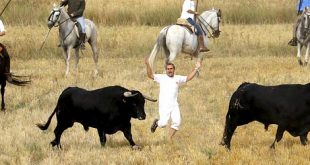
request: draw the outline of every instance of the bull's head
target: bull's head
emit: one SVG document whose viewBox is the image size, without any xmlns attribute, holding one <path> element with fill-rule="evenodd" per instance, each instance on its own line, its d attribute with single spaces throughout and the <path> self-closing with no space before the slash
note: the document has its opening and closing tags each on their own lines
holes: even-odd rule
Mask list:
<svg viewBox="0 0 310 165">
<path fill-rule="evenodd" d="M 145 110 L 144 112 L 145 99 L 154 102 L 158 101 L 154 99 L 152 99 L 143 95 L 138 91 L 132 90 L 133 91 L 124 92 L 124 101 L 126 105 L 131 113 L 131 117 L 136 118 L 137 118 L 140 120 L 144 120 L 146 117 Z"/>
</svg>

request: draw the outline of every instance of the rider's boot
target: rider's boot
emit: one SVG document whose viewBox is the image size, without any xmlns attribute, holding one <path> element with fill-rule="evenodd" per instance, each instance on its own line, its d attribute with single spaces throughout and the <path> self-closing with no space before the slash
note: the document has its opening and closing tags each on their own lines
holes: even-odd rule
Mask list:
<svg viewBox="0 0 310 165">
<path fill-rule="evenodd" d="M 85 49 L 85 43 L 86 33 L 80 33 L 80 49 Z"/>
<path fill-rule="evenodd" d="M 288 45 L 293 46 L 297 46 L 297 37 L 293 37 L 288 43 Z"/>
<path fill-rule="evenodd" d="M 199 48 L 199 52 L 206 52 L 210 51 L 206 46 L 205 48 L 203 37 L 204 36 L 200 35 L 198 37 Z"/>
</svg>

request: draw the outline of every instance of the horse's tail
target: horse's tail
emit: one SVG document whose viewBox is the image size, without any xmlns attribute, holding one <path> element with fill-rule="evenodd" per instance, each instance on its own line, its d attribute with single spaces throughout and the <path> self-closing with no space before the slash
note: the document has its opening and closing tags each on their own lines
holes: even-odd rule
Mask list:
<svg viewBox="0 0 310 165">
<path fill-rule="evenodd" d="M 27 85 L 31 83 L 30 77 L 28 76 L 22 76 L 14 75 L 11 73 L 7 74 L 6 73 L 6 78 L 9 83 L 19 86 L 23 86 Z M 26 78 L 29 80 L 21 80 L 25 78 Z"/>
<path fill-rule="evenodd" d="M 169 25 L 168 27 L 166 27 L 160 31 L 159 35 L 155 44 L 149 57 L 149 63 L 152 69 L 153 69 L 154 62 L 156 58 L 156 56 L 160 50 L 162 46 L 166 46 L 165 45 L 167 30 L 169 29 Z"/>
<path fill-rule="evenodd" d="M 37 124 L 37 128 L 38 126 L 41 130 L 45 130 L 49 127 L 51 120 L 56 112 L 57 108 L 58 110 L 58 104 L 52 113 L 49 117 L 46 123 L 44 124 L 37 123 L 36 126 Z"/>
</svg>

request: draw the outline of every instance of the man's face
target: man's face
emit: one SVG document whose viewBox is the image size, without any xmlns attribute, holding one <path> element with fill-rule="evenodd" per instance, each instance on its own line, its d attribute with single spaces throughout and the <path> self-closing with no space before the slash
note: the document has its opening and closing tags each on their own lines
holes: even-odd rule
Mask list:
<svg viewBox="0 0 310 165">
<path fill-rule="evenodd" d="M 166 73 L 169 77 L 173 77 L 174 75 L 175 70 L 173 66 L 174 65 L 167 65 L 166 68 Z"/>
</svg>

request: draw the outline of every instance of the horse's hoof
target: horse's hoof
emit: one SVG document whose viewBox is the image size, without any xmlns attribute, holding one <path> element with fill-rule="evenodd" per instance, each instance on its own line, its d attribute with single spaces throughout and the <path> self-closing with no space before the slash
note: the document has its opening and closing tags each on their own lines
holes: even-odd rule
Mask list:
<svg viewBox="0 0 310 165">
<path fill-rule="evenodd" d="M 305 61 L 304 66 L 307 66 L 308 62 L 306 62 Z"/>
<path fill-rule="evenodd" d="M 303 66 L 303 62 L 300 60 L 298 60 L 299 65 Z"/>
</svg>

